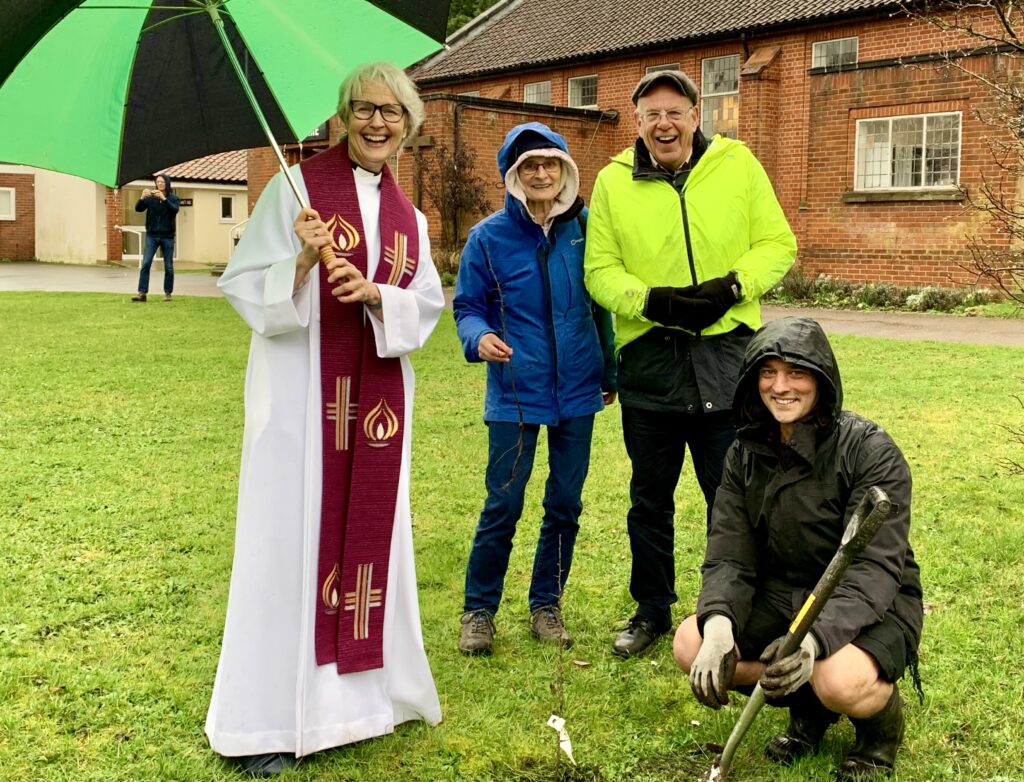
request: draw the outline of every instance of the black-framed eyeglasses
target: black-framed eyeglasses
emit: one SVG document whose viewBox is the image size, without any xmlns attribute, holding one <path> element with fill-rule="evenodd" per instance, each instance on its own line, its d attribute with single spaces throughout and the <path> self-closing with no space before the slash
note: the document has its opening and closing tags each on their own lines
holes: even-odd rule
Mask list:
<svg viewBox="0 0 1024 782">
<path fill-rule="evenodd" d="M 350 110 L 353 116 L 362 120 L 367 120 L 371 119 L 375 112 L 379 110 L 383 119 L 388 122 L 400 122 L 406 113 L 405 107 L 400 104 L 391 103 L 380 105 L 368 101 L 360 100 L 350 100 Z"/>
</svg>

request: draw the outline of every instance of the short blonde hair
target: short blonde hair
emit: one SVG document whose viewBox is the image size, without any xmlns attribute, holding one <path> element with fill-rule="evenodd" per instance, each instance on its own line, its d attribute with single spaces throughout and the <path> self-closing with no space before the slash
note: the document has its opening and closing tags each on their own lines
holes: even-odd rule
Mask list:
<svg viewBox="0 0 1024 782">
<path fill-rule="evenodd" d="M 407 140 L 417 134 L 424 119 L 424 106 L 415 84 L 404 71 L 389 62 L 381 61 L 359 66 L 350 73 L 342 82 L 339 89 L 338 116 L 348 128 L 351 117 L 350 102 L 355 94 L 359 94 L 367 84 L 378 82 L 386 86 L 406 110 L 407 118 L 403 141 Z"/>
</svg>

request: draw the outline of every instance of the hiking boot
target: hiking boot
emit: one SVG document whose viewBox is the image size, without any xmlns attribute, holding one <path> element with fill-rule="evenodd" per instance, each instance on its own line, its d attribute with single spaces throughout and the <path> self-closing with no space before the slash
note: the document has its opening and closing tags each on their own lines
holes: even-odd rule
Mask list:
<svg viewBox="0 0 1024 782">
<path fill-rule="evenodd" d="M 465 654 L 472 655 L 491 655 L 493 640 L 496 631 L 493 619 L 487 611 L 481 609 L 464 613 L 461 619 L 462 626 L 460 635 L 459 650 Z"/>
<path fill-rule="evenodd" d="M 791 696 L 794 700 L 789 707 L 789 725 L 785 732 L 770 739 L 765 747 L 764 753 L 770 760 L 787 766 L 817 748 L 829 727 L 838 721 L 840 715 L 827 709 L 816 696 L 809 684 L 805 684 Z"/>
<path fill-rule="evenodd" d="M 146 302 L 147 298 L 147 294 L 140 292 L 131 298 L 131 302 Z"/>
<path fill-rule="evenodd" d="M 540 607 L 531 614 L 530 625 L 533 636 L 542 642 L 559 644 L 565 648 L 571 647 L 573 642 L 572 638 L 565 628 L 561 611 L 556 605 Z"/>
<path fill-rule="evenodd" d="M 269 778 L 281 773 L 286 769 L 294 767 L 297 762 L 295 756 L 289 753 L 269 753 L 257 755 L 240 757 L 238 761 L 243 771 L 254 778 Z"/>
<path fill-rule="evenodd" d="M 658 637 L 668 630 L 668 626 L 664 625 L 660 626 L 653 620 L 637 615 L 630 620 L 628 625 L 617 637 L 613 644 L 613 654 L 625 658 L 642 654 L 647 651 Z"/>
<path fill-rule="evenodd" d="M 168 302 L 172 301 L 172 294 L 168 293 L 164 295 L 164 302 Z"/>
<path fill-rule="evenodd" d="M 871 782 L 887 777 L 892 773 L 896 754 L 904 735 L 903 702 L 894 684 L 892 695 L 881 711 L 869 718 L 851 719 L 856 731 L 856 742 L 837 770 L 836 775 L 837 782 Z"/>
</svg>

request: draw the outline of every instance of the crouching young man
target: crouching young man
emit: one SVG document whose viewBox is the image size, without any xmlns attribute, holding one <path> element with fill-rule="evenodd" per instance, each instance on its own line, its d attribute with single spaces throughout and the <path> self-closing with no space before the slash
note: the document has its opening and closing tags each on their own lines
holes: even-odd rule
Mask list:
<svg viewBox="0 0 1024 782">
<path fill-rule="evenodd" d="M 728 689 L 749 692 L 759 681 L 770 705 L 789 707 L 789 729 L 768 741 L 766 755 L 784 764 L 816 749 L 828 728 L 846 714 L 856 728 L 856 741 L 836 772 L 839 782 L 870 780 L 890 774 L 904 731 L 903 703 L 896 683 L 910 667 L 918 690 L 917 655 L 923 617 L 920 575 L 909 542 L 911 479 L 907 463 L 894 441 L 876 424 L 842 408 L 842 387 L 835 357 L 825 334 L 814 319 L 793 317 L 771 322 L 755 334 L 745 353 L 734 403 L 740 431 L 727 456 L 723 478 L 714 503 L 697 612 L 682 623 L 675 636 L 674 653 L 699 701 L 716 710 L 728 702 Z M 850 566 L 796 653 L 772 662 L 791 621 L 838 549 L 843 531 L 860 499 L 872 484 L 884 490 L 897 510 Z"/>
</svg>

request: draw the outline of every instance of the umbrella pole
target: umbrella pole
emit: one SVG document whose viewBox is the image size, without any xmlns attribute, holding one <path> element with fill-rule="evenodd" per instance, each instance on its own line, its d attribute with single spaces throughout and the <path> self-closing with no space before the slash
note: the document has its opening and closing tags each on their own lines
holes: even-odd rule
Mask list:
<svg viewBox="0 0 1024 782">
<path fill-rule="evenodd" d="M 301 208 L 308 209 L 309 205 L 303 197 L 291 173 L 278 144 L 268 123 L 247 80 L 227 37 L 217 3 L 210 3 L 206 8 L 230 62 L 249 101 L 257 119 L 265 134 L 278 160 L 279 165 Z"/>
</svg>

